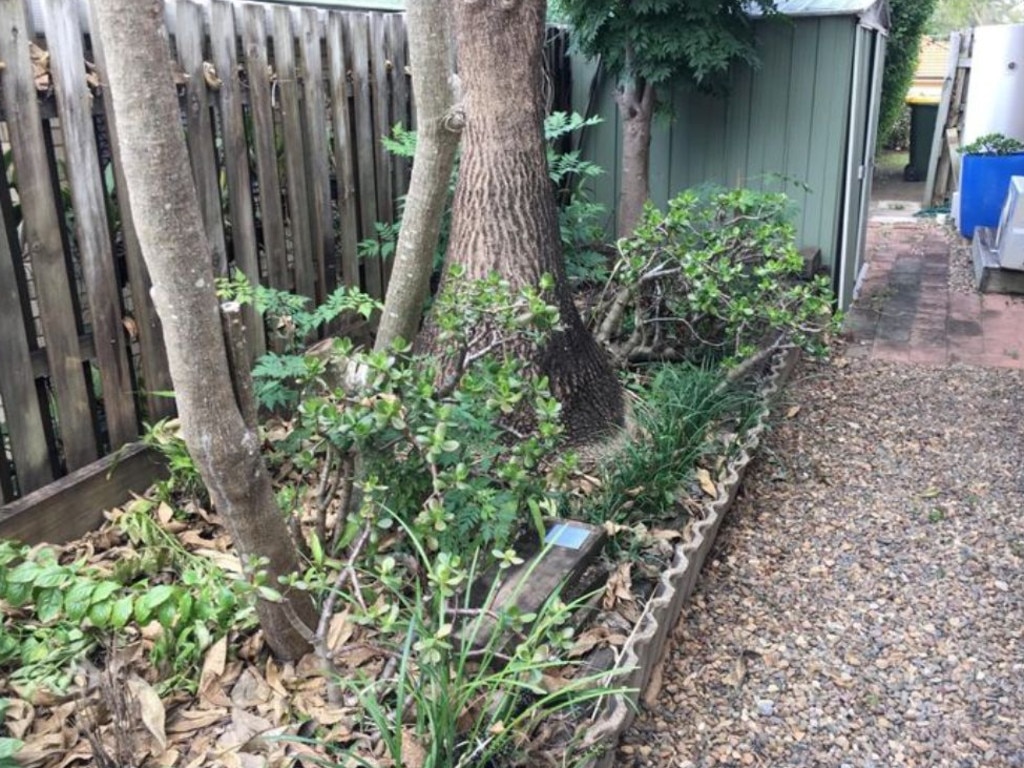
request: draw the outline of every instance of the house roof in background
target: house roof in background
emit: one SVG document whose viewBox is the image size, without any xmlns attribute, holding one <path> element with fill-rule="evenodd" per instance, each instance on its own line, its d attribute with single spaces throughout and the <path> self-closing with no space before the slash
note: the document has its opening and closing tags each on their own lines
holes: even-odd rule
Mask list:
<svg viewBox="0 0 1024 768">
<path fill-rule="evenodd" d="M 932 38 L 926 37 L 922 39 L 918 62 L 915 72 L 915 80 L 933 80 L 942 81 L 946 77 L 949 64 L 949 40 L 944 38 Z"/>
</svg>

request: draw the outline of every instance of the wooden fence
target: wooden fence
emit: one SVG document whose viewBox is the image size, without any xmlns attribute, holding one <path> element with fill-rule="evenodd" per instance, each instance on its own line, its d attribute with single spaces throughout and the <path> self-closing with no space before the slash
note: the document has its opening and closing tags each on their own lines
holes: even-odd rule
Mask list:
<svg viewBox="0 0 1024 768">
<path fill-rule="evenodd" d="M 105 55 L 100 40 L 90 37 L 81 0 L 6 0 L 0 0 L 0 139 L 4 163 L 0 189 L 0 502 L 11 502 L 93 463 L 137 439 L 142 425 L 174 413 L 165 350 L 124 189 L 116 135 L 102 87 Z M 375 236 L 375 222 L 392 222 L 409 179 L 409 163 L 388 153 L 379 138 L 397 124 L 414 125 L 403 15 L 315 9 L 222 0 L 168 0 L 168 23 L 191 165 L 217 274 L 241 272 L 254 281 L 320 301 L 339 285 L 357 286 L 379 298 L 385 294 L 389 265 L 376 259 L 358 259 L 357 243 Z M 565 34 L 552 31 L 548 55 L 556 108 L 566 108 L 570 95 Z M 256 357 L 268 348 L 267 328 L 249 318 L 251 350 Z"/>
</svg>

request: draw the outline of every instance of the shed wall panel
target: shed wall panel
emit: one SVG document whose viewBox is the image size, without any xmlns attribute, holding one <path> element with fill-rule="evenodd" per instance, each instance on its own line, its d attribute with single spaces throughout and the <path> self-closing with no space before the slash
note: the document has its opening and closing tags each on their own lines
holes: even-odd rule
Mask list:
<svg viewBox="0 0 1024 768">
<path fill-rule="evenodd" d="M 856 25 L 856 18 L 828 16 L 766 21 L 759 24 L 761 66 L 754 71 L 745 66 L 734 67 L 726 96 L 701 94 L 691 84 L 680 84 L 660 97 L 670 117 L 654 119 L 651 157 L 651 196 L 657 206 L 686 188 L 708 183 L 785 191 L 794 201 L 798 243 L 822 247 L 824 264 L 831 265 L 837 254 Z M 584 142 L 584 155 L 607 170 L 592 186 L 597 200 L 613 210 L 619 189 L 620 122 L 615 108 L 613 79 L 604 77 L 592 110 L 603 118 L 603 123 L 588 133 Z M 573 79 L 578 94 L 586 91 L 594 66 L 577 61 Z M 577 109 L 584 109 L 586 99 L 573 101 Z"/>
</svg>

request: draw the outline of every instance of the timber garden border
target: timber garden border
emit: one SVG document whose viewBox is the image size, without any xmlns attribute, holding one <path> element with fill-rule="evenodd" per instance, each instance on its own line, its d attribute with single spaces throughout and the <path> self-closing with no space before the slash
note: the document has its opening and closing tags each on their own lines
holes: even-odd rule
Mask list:
<svg viewBox="0 0 1024 768">
<path fill-rule="evenodd" d="M 689 537 L 675 545 L 671 565 L 663 572 L 657 585 L 644 606 L 641 615 L 609 672 L 609 682 L 630 692 L 612 695 L 603 703 L 585 737 L 584 748 L 601 750 L 600 755 L 587 764 L 587 768 L 613 768 L 618 741 L 634 721 L 640 699 L 651 680 L 653 672 L 663 661 L 667 648 L 668 635 L 692 595 L 705 561 L 713 546 L 724 518 L 733 505 L 738 491 L 767 429 L 775 400 L 788 381 L 800 358 L 800 349 L 790 349 L 775 355 L 760 393 L 763 405 L 757 421 L 744 438 L 738 451 L 728 463 L 717 485 L 716 498 L 703 505 L 703 518 L 692 525 Z"/>
</svg>

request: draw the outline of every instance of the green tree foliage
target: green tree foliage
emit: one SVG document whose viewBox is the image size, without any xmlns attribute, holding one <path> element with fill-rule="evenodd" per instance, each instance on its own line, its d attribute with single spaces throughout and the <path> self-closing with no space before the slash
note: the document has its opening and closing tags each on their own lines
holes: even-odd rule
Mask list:
<svg viewBox="0 0 1024 768">
<path fill-rule="evenodd" d="M 938 0 L 933 14 L 927 26 L 928 34 L 945 36 L 954 31 L 982 25 L 1016 23 L 1024 22 L 1024 6 L 1017 0 Z"/>
<path fill-rule="evenodd" d="M 649 178 L 651 123 L 658 100 L 657 87 L 686 80 L 707 91 L 721 90 L 726 84 L 730 66 L 736 62 L 757 64 L 757 57 L 751 12 L 774 13 L 776 0 L 590 0 L 559 0 L 559 16 L 573 26 L 573 37 L 580 49 L 590 57 L 599 57 L 607 71 L 619 81 L 616 99 L 624 128 L 621 149 L 622 183 L 618 199 L 617 234 L 629 235 L 642 215 L 643 206 L 649 197 Z"/>
<path fill-rule="evenodd" d="M 756 0 L 749 4 L 743 0 L 560 0 L 552 3 L 554 16 L 573 25 L 575 43 L 589 56 L 600 56 L 608 71 L 624 80 L 642 79 L 654 85 L 666 83 L 681 77 L 691 80 L 702 87 L 713 89 L 721 86 L 731 64 L 735 61 L 757 64 L 751 19 L 746 10 L 752 6 L 766 13 L 774 11 L 775 0 Z"/>
<path fill-rule="evenodd" d="M 891 24 L 887 46 L 882 91 L 879 125 L 879 134 L 884 144 L 904 108 L 904 102 L 917 64 L 921 38 L 938 0 L 890 0 Z"/>
</svg>

